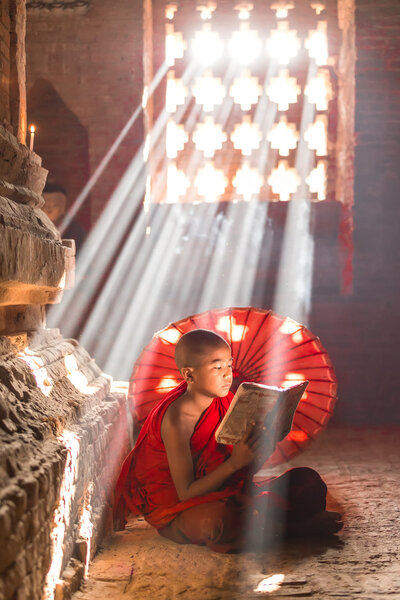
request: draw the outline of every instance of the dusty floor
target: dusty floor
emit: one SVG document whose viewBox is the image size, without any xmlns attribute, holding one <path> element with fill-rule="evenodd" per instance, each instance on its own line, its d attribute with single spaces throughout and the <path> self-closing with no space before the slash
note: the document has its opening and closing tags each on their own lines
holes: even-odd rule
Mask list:
<svg viewBox="0 0 400 600">
<path fill-rule="evenodd" d="M 262 598 L 312 598 L 317 600 L 346 598 L 368 600 L 400 599 L 400 502 L 400 428 L 390 430 L 373 430 L 329 429 L 304 453 L 294 461 L 293 465 L 306 465 L 316 468 L 326 481 L 333 499 L 330 504 L 333 509 L 337 501 L 343 506 L 345 526 L 341 533 L 329 540 L 312 538 L 290 542 L 268 553 L 247 553 L 239 555 L 220 555 L 201 547 L 177 545 L 160 537 L 144 521 L 132 521 L 128 529 L 113 536 L 93 562 L 85 588 L 74 595 L 74 600 L 170 600 L 175 599 L 198 600 L 228 600 Z M 262 580 L 278 574 L 285 576 L 277 591 L 254 591 Z"/>
</svg>

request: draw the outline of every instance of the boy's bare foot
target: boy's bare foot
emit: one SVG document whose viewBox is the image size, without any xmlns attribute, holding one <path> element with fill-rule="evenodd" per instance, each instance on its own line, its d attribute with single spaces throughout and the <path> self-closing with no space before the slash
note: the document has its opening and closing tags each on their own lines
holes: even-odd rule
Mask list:
<svg viewBox="0 0 400 600">
<path fill-rule="evenodd" d="M 338 532 L 343 526 L 343 522 L 341 519 L 341 514 L 337 512 L 333 512 L 324 510 L 307 519 L 301 523 L 291 523 L 288 531 L 289 535 L 296 536 L 313 535 L 317 534 L 322 535 L 330 535 Z"/>
</svg>

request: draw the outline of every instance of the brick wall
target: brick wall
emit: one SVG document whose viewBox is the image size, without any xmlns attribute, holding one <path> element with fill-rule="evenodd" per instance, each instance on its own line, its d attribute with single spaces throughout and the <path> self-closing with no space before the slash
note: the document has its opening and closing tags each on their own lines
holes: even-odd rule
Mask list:
<svg viewBox="0 0 400 600">
<path fill-rule="evenodd" d="M 400 406 L 397 400 L 397 342 L 399 285 L 398 268 L 400 249 L 398 240 L 399 136 L 399 46 L 400 12 L 397 0 L 383 0 L 379 3 L 368 0 L 356 0 L 356 92 L 355 125 L 357 137 L 354 165 L 354 288 L 351 296 L 340 296 L 340 265 L 337 239 L 338 207 L 335 201 L 316 207 L 315 244 L 313 307 L 309 326 L 320 337 L 332 356 L 339 378 L 339 399 L 335 417 L 338 421 L 356 423 L 380 423 L 400 421 Z M 32 15 L 28 17 L 28 80 L 30 87 L 39 76 L 50 81 L 63 100 L 88 131 L 91 173 L 132 110 L 140 101 L 142 31 L 140 3 L 121 2 L 117 12 L 106 0 L 93 0 L 90 11 L 84 16 Z M 99 213 L 129 160 L 142 140 L 143 133 L 141 121 L 107 171 L 107 177 L 93 192 L 93 218 Z M 270 272 L 266 273 L 261 258 L 254 304 L 271 307 L 273 285 L 279 260 L 269 266 Z M 274 240 L 273 257 L 278 258 L 282 230 L 272 213 L 282 211 L 278 208 L 271 211 Z M 160 29 L 153 31 L 155 71 L 161 62 Z M 162 19 L 161 2 L 152 2 L 155 18 Z M 341 0 L 341 10 L 344 15 L 351 3 Z M 351 182 L 344 181 L 343 194 L 348 193 Z M 43 44 L 49 49 L 47 57 L 43 57 Z M 159 112 L 159 106 L 155 106 L 155 117 Z"/>
<path fill-rule="evenodd" d="M 88 133 L 89 170 L 93 172 L 141 101 L 143 73 L 142 58 L 142 3 L 123 0 L 116 5 L 108 0 L 92 0 L 89 11 L 85 15 L 68 12 L 57 14 L 50 11 L 28 13 L 27 28 L 27 86 L 28 94 L 37 79 L 42 79 L 50 83 L 70 111 L 75 115 Z M 91 219 L 95 221 L 143 141 L 143 125 L 140 117 L 110 163 L 106 174 L 93 189 L 91 196 Z M 67 187 L 71 201 L 77 196 L 82 186 L 81 178 L 70 178 Z M 63 152 L 63 144 L 68 136 L 68 131 L 58 130 L 59 152 Z M 79 169 L 81 162 L 77 151 L 74 166 Z M 42 163 L 47 167 L 45 154 Z M 41 134 L 38 130 L 37 136 L 38 144 Z M 59 163 L 64 159 L 61 154 Z"/>
<path fill-rule="evenodd" d="M 49 173 L 47 181 L 61 185 L 67 192 L 69 203 L 75 197 L 88 181 L 90 173 L 89 166 L 89 151 L 88 132 L 73 112 L 69 109 L 50 82 L 42 79 L 37 79 L 31 88 L 28 97 L 30 123 L 34 123 L 37 130 L 35 141 L 34 151 L 40 155 L 45 163 Z M 78 218 L 84 229 L 88 230 L 91 222 L 90 197 L 83 205 Z"/>
<path fill-rule="evenodd" d="M 396 0 L 383 1 L 378 3 L 368 0 L 356 0 L 356 45 L 357 49 L 355 126 L 357 138 L 355 157 L 354 242 L 354 294 L 346 298 L 334 295 L 316 294 L 312 319 L 313 330 L 320 336 L 332 356 L 339 380 L 339 399 L 335 418 L 343 422 L 379 424 L 400 423 L 400 404 L 398 400 L 400 373 L 398 366 L 398 333 L 400 326 L 400 280 L 399 273 L 400 251 L 399 229 L 400 209 L 398 194 L 400 187 L 400 172 L 398 167 L 400 154 L 400 7 Z"/>
</svg>

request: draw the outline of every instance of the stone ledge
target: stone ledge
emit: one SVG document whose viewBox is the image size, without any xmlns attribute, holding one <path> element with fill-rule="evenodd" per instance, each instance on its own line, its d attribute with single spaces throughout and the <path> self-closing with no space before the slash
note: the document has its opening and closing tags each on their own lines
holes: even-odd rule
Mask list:
<svg viewBox="0 0 400 600">
<path fill-rule="evenodd" d="M 5 197 L 18 203 L 27 204 L 33 208 L 41 208 L 44 204 L 44 200 L 42 196 L 36 193 L 25 187 L 14 185 L 5 181 L 0 179 L 0 195 Z"/>
<path fill-rule="evenodd" d="M 59 302 L 61 298 L 63 290 L 71 288 L 74 284 L 75 252 L 74 244 L 67 239 L 64 246 L 60 238 L 60 234 L 47 217 L 40 209 L 33 209 L 27 205 L 18 203 L 0 196 L 0 305 L 8 305 L 49 304 Z"/>
<path fill-rule="evenodd" d="M 15 346 L 14 338 L 0 337 L 0 399 L 8 405 L 10 396 L 16 396 L 8 409 L 3 408 L 7 430 L 26 442 L 33 442 L 38 439 L 45 439 L 72 422 L 78 413 L 80 420 L 110 393 L 111 377 L 103 374 L 95 362 L 76 340 L 64 339 L 57 330 L 42 329 L 23 336 L 25 347 Z M 30 403 L 25 403 L 25 396 L 30 398 Z M 0 439 L 2 426 L 0 421 Z"/>
<path fill-rule="evenodd" d="M 36 154 L 30 151 L 27 146 L 20 143 L 15 136 L 0 124 L 0 179 L 14 186 L 18 186 L 29 190 L 27 194 L 41 195 L 43 189 L 45 184 L 48 171 L 42 168 L 41 163 L 41 158 Z"/>
<path fill-rule="evenodd" d="M 0 223 L 5 227 L 19 231 L 27 232 L 39 238 L 60 241 L 60 235 L 58 231 L 44 212 L 39 209 L 33 210 L 29 205 L 18 203 L 3 196 L 0 199 Z"/>
<path fill-rule="evenodd" d="M 27 305 L 39 305 L 51 304 L 60 302 L 62 296 L 63 286 L 55 290 L 52 288 L 31 284 L 27 284 L 13 280 L 0 282 L 0 306 Z"/>
<path fill-rule="evenodd" d="M 35 331 L 44 327 L 45 323 L 45 307 L 42 305 L 11 305 L 6 306 L 0 306 L 0 336 L 5 335 L 11 335 L 16 344 L 22 349 L 26 346 L 27 332 Z"/>
</svg>

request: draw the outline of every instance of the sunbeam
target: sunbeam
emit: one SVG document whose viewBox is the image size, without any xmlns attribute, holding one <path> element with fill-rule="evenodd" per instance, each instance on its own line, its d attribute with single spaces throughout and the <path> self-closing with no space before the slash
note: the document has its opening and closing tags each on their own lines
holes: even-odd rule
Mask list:
<svg viewBox="0 0 400 600">
<path fill-rule="evenodd" d="M 136 108 L 134 112 L 120 132 L 115 140 L 95 170 L 93 174 L 72 205 L 65 216 L 60 226 L 60 234 L 64 232 L 88 196 L 94 186 L 102 176 L 110 161 L 133 126 L 143 109 L 143 103 Z M 165 63 L 159 69 L 147 91 L 148 98 L 153 94 L 157 87 L 163 79 L 168 69 Z"/>
<path fill-rule="evenodd" d="M 300 184 L 292 200 L 289 204 L 274 302 L 274 310 L 280 314 L 287 315 L 301 323 L 307 324 L 311 306 L 312 276 L 313 264 L 314 242 L 310 230 L 310 218 L 311 208 L 310 193 L 307 188 L 306 177 L 313 165 L 313 152 L 309 149 L 305 137 L 305 133 L 314 120 L 315 106 L 304 101 L 301 122 L 299 143 L 297 149 L 295 166 L 300 178 Z M 308 73 L 308 81 L 312 80 L 318 71 L 315 63 L 310 63 Z"/>
</svg>

